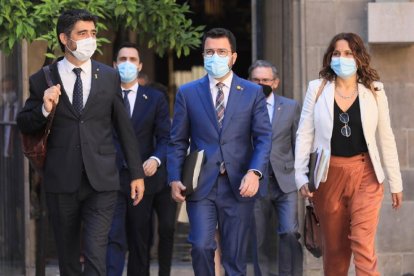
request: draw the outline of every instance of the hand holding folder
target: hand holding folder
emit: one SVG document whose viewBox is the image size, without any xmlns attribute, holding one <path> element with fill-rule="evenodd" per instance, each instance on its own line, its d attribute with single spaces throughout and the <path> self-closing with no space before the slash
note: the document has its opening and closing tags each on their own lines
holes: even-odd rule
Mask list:
<svg viewBox="0 0 414 276">
<path fill-rule="evenodd" d="M 205 159 L 205 153 L 203 149 L 199 151 L 194 151 L 189 154 L 185 159 L 183 168 L 182 173 L 182 183 L 186 188 L 185 192 L 185 196 L 187 196 L 194 192 L 197 189 L 199 176 Z"/>
<path fill-rule="evenodd" d="M 308 172 L 309 182 L 308 187 L 310 192 L 312 192 L 316 191 L 327 169 L 328 162 L 328 158 L 330 154 L 330 151 L 322 148 L 317 148 L 315 151 L 310 154 L 309 161 L 309 174 Z"/>
</svg>

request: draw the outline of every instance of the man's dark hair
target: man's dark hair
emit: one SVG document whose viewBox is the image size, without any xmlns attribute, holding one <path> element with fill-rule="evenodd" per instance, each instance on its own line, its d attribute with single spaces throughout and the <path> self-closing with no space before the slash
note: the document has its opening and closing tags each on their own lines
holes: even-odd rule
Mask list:
<svg viewBox="0 0 414 276">
<path fill-rule="evenodd" d="M 93 15 L 87 11 L 82 9 L 74 9 L 70 10 L 67 10 L 62 12 L 58 19 L 56 28 L 58 40 L 62 51 L 63 53 L 65 49 L 65 47 L 61 42 L 59 38 L 60 33 L 64 33 L 68 37 L 70 37 L 70 34 L 76 22 L 81 21 L 92 21 L 95 25 L 96 27 L 97 17 Z"/>
<path fill-rule="evenodd" d="M 141 62 L 140 51 L 137 45 L 137 44 L 130 42 L 122 42 L 118 48 L 117 49 L 113 56 L 113 61 L 116 62 L 118 57 L 118 55 L 121 49 L 124 48 L 133 48 L 137 50 L 138 54 L 138 56 Z"/>
<path fill-rule="evenodd" d="M 202 51 L 204 51 L 205 40 L 208 38 L 220 38 L 224 37 L 228 38 L 231 48 L 232 53 L 236 52 L 236 39 L 234 35 L 230 30 L 223 28 L 213 28 L 205 33 L 203 37 L 202 46 Z"/>
</svg>

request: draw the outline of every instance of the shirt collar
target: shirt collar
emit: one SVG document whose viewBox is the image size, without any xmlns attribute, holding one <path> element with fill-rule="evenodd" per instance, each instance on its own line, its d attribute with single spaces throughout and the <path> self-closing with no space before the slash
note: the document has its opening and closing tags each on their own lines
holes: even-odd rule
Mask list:
<svg viewBox="0 0 414 276">
<path fill-rule="evenodd" d="M 91 60 L 89 59 L 80 66 L 76 66 L 68 61 L 65 56 L 62 60 L 63 69 L 68 73 L 72 72 L 74 68 L 81 68 L 84 73 L 88 75 L 90 75 L 92 70 L 92 67 Z"/>
<path fill-rule="evenodd" d="M 268 105 L 273 106 L 274 106 L 275 102 L 275 96 L 273 92 L 272 92 L 270 96 L 266 98 L 266 101 Z"/>
<path fill-rule="evenodd" d="M 128 88 L 124 88 L 121 84 L 121 89 L 124 90 L 131 90 L 131 92 L 136 93 L 138 90 L 139 85 L 137 81 L 133 86 L 127 89 Z"/>
<path fill-rule="evenodd" d="M 233 73 L 231 70 L 230 73 L 228 77 L 224 80 L 222 81 L 218 81 L 218 80 L 214 78 L 209 75 L 208 75 L 210 86 L 210 88 L 216 87 L 217 83 L 221 82 L 224 83 L 225 87 L 230 88 L 231 86 L 232 81 L 233 77 Z"/>
</svg>

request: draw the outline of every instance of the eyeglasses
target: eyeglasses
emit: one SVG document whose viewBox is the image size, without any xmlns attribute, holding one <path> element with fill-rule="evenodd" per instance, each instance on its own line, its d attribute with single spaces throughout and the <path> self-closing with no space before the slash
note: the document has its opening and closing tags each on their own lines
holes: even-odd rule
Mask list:
<svg viewBox="0 0 414 276">
<path fill-rule="evenodd" d="M 226 49 L 220 48 L 218 49 L 205 49 L 203 53 L 204 57 L 210 58 L 211 57 L 215 54 L 213 53 L 218 53 L 216 54 L 220 57 L 226 57 L 230 51 Z"/>
<path fill-rule="evenodd" d="M 348 113 L 344 113 L 346 112 L 339 114 L 339 118 L 341 122 L 345 124 L 341 129 L 341 134 L 346 137 L 350 137 L 351 135 L 351 129 L 348 124 L 349 122 L 349 117 Z"/>
<path fill-rule="evenodd" d="M 255 78 L 250 79 L 254 82 L 259 84 L 260 83 L 269 83 L 274 81 L 274 79 L 269 79 L 265 78 L 263 79 Z"/>
</svg>

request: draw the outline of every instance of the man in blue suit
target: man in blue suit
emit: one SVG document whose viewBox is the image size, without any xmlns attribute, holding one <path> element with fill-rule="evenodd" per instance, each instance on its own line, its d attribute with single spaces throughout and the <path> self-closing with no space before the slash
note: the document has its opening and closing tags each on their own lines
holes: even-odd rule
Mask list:
<svg viewBox="0 0 414 276">
<path fill-rule="evenodd" d="M 129 250 L 128 261 L 128 275 L 136 275 L 149 276 L 150 250 L 152 231 L 152 216 L 155 210 L 158 218 L 159 245 L 158 249 L 159 265 L 159 275 L 169 276 L 170 274 L 176 212 L 176 203 L 170 199 L 170 188 L 166 184 L 166 157 L 170 126 L 169 111 L 165 94 L 148 86 L 142 86 L 138 84 L 138 73 L 142 68 L 138 47 L 131 43 L 125 43 L 120 46 L 115 58 L 114 67 L 118 69 L 121 80 L 122 96 L 134 130 L 136 139 L 139 143 L 145 178 L 145 192 L 142 200 L 139 205 L 133 207 L 128 191 L 130 178 L 121 148 L 117 147 L 117 162 L 120 173 L 121 190 L 118 195 L 117 205 L 109 235 L 109 242 L 107 254 L 107 266 L 108 276 L 121 276 L 123 271 L 126 251 Z"/>
<path fill-rule="evenodd" d="M 246 255 L 256 193 L 265 193 L 259 181 L 264 176 L 269 160 L 271 127 L 266 107 L 266 102 L 260 86 L 240 78 L 233 73 L 231 69 L 237 58 L 235 37 L 230 31 L 222 28 L 214 28 L 204 34 L 203 41 L 203 49 L 204 67 L 209 75 L 179 87 L 176 98 L 174 115 L 167 158 L 168 176 L 173 199 L 179 202 L 187 201 L 187 209 L 190 225 L 189 241 L 192 245 L 191 255 L 195 275 L 214 275 L 214 253 L 216 246 L 214 235 L 217 225 L 221 236 L 222 262 L 227 275 L 246 275 Z M 204 150 L 207 157 L 201 171 L 197 189 L 188 197 L 183 196 L 186 187 L 180 182 L 185 157 L 189 146 L 191 151 Z"/>
</svg>

